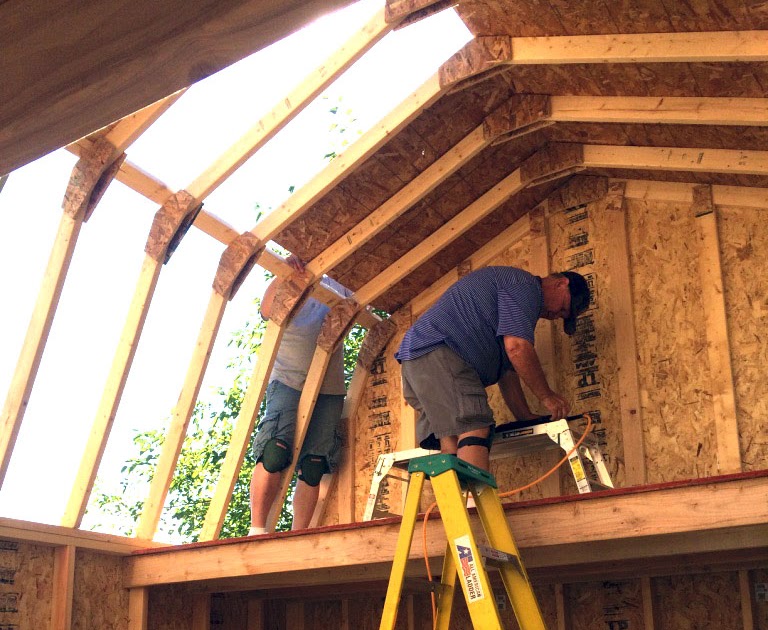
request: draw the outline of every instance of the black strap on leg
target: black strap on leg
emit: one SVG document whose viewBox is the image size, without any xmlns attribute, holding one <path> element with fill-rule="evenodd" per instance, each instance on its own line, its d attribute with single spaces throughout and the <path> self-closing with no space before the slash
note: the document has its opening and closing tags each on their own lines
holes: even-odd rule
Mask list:
<svg viewBox="0 0 768 630">
<path fill-rule="evenodd" d="M 475 436 L 468 436 L 458 441 L 457 445 L 457 449 L 469 446 L 482 446 L 489 450 L 491 446 L 491 441 L 490 437 L 483 438 Z"/>
</svg>

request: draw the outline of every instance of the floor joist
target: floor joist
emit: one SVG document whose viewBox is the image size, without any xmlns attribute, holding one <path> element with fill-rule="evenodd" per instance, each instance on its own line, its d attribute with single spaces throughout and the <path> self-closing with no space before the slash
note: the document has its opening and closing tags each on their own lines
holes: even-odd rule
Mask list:
<svg viewBox="0 0 768 630">
<path fill-rule="evenodd" d="M 693 559 L 708 556 L 711 562 L 733 562 L 738 555 L 765 562 L 768 546 L 768 504 L 764 501 L 768 486 L 768 472 L 753 473 L 574 496 L 563 499 L 546 499 L 511 505 L 507 514 L 527 567 L 534 577 L 555 581 L 567 571 L 569 581 L 581 575 L 596 575 L 603 578 L 615 572 L 631 570 L 642 574 L 686 570 Z M 401 519 L 395 518 L 354 525 L 322 528 L 295 534 L 281 534 L 188 545 L 133 555 L 125 560 L 126 588 L 166 584 L 211 581 L 211 588 L 243 589 L 293 587 L 376 579 L 387 579 Z M 431 518 L 427 530 L 427 552 L 431 558 L 441 558 L 446 548 L 441 521 Z M 423 574 L 422 545 L 418 535 L 411 550 L 414 573 Z M 477 516 L 472 514 L 473 524 L 479 524 Z"/>
</svg>

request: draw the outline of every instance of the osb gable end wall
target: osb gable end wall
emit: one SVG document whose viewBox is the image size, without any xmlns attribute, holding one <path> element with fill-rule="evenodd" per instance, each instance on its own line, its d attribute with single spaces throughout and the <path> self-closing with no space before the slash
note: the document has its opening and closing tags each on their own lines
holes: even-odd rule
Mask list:
<svg viewBox="0 0 768 630">
<path fill-rule="evenodd" d="M 714 412 L 699 275 L 699 247 L 694 214 L 689 204 L 624 200 L 627 227 L 647 478 L 649 483 L 717 475 Z M 565 337 L 558 321 L 554 331 L 555 359 L 553 386 L 570 400 L 573 412 L 590 412 L 615 485 L 624 485 L 624 461 L 619 402 L 618 366 L 612 298 L 613 276 L 606 249 L 611 235 L 606 220 L 606 199 L 552 214 L 548 219 L 552 270 L 574 269 L 587 276 L 596 297 L 573 338 Z M 719 233 L 743 465 L 746 471 L 768 466 L 768 445 L 760 429 L 768 408 L 768 384 L 759 372 L 768 359 L 768 341 L 764 332 L 768 323 L 768 280 L 763 272 L 768 236 L 764 210 L 718 206 Z M 405 331 L 400 329 L 374 368 L 357 417 L 357 438 L 354 446 L 356 519 L 361 518 L 370 487 L 371 475 L 378 453 L 398 449 L 401 406 L 399 367 L 393 356 Z M 551 460 L 537 455 L 515 460 L 497 460 L 492 467 L 504 491 L 529 482 L 545 471 Z M 511 246 L 490 263 L 529 267 L 532 259 L 532 240 L 527 238 Z M 401 483 L 389 481 L 383 507 L 398 513 Z M 501 399 L 491 388 L 489 392 L 497 423 L 512 420 Z M 539 486 L 520 495 L 522 499 L 544 496 Z M 564 474 L 564 493 L 576 492 L 569 475 Z M 536 400 L 528 396 L 537 412 Z"/>
<path fill-rule="evenodd" d="M 50 623 L 53 592 L 53 576 L 54 548 L 12 541 L 0 540 L 0 628 L 47 628 Z"/>
<path fill-rule="evenodd" d="M 19 630 L 45 628 L 50 627 L 54 589 L 54 547 L 14 541 L 0 540 L 0 629 L 5 630 Z M 76 554 L 72 609 L 72 630 L 128 630 L 128 601 L 127 592 L 122 586 L 121 557 L 79 550 Z"/>
</svg>

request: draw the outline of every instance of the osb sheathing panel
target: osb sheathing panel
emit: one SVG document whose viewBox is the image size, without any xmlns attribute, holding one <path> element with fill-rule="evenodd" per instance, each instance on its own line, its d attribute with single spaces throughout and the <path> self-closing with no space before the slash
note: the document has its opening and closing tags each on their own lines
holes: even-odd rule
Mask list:
<svg viewBox="0 0 768 630">
<path fill-rule="evenodd" d="M 400 329 L 381 355 L 373 364 L 367 385 L 355 420 L 356 436 L 353 453 L 355 464 L 354 468 L 355 480 L 354 500 L 355 504 L 355 521 L 361 521 L 363 515 L 371 485 L 372 474 L 379 454 L 402 450 L 400 425 L 402 392 L 399 363 L 395 360 L 394 355 L 402 340 L 404 329 Z M 403 484 L 396 480 L 384 479 L 378 509 L 400 514 L 403 496 Z"/>
<path fill-rule="evenodd" d="M 355 290 L 396 261 L 405 253 L 419 244 L 519 166 L 521 162 L 531 155 L 544 138 L 538 134 L 531 134 L 513 142 L 506 143 L 485 151 L 465 165 L 424 198 L 336 268 L 336 278 L 343 284 Z M 452 244 L 452 250 L 460 249 L 464 253 L 462 259 L 471 253 L 473 245 L 462 238 Z"/>
<path fill-rule="evenodd" d="M 745 470 L 764 469 L 768 463 L 768 440 L 765 436 L 764 426 L 768 413 L 768 381 L 765 377 L 765 367 L 768 363 L 768 282 L 765 273 L 765 265 L 768 254 L 768 224 L 765 219 L 768 208 L 762 210 L 726 207 L 718 207 L 718 215 L 723 275 L 733 371 L 736 391 L 737 414 L 741 439 L 742 462 Z"/>
<path fill-rule="evenodd" d="M 128 630 L 128 591 L 123 588 L 122 557 L 102 554 L 84 550 L 78 550 L 76 556 L 74 589 L 72 615 L 73 621 L 72 630 L 91 630 L 95 628 L 106 630 Z"/>
<path fill-rule="evenodd" d="M 557 609 L 553 585 L 535 585 L 534 590 L 545 624 L 546 628 L 553 629 L 557 628 Z M 497 603 L 500 599 L 503 603 L 499 605 L 499 611 L 503 627 L 510 630 L 519 630 L 520 626 L 518 624 L 503 585 L 500 581 L 494 581 L 494 593 L 497 597 Z M 450 630 L 465 630 L 473 628 L 463 595 L 459 593 L 454 600 L 450 626 Z M 421 616 L 428 615 L 428 611 L 424 611 Z"/>
<path fill-rule="evenodd" d="M 693 3 L 683 3 L 670 0 L 630 0 L 619 3 L 613 3 L 601 0 L 589 0 L 575 4 L 566 0 L 552 0 L 537 2 L 484 2 L 462 1 L 457 8 L 460 15 L 475 36 L 509 34 L 518 36 L 575 35 L 614 33 L 658 32 L 763 29 L 768 23 L 768 11 L 763 4 L 742 2 L 738 0 L 710 0 Z"/>
<path fill-rule="evenodd" d="M 193 595 L 184 588 L 180 586 L 171 585 L 152 588 L 150 592 L 148 611 L 148 627 L 154 630 L 184 630 L 192 627 Z"/>
<path fill-rule="evenodd" d="M 743 630 L 738 574 L 734 572 L 675 576 L 654 578 L 655 604 L 660 628 L 693 629 Z"/>
<path fill-rule="evenodd" d="M 480 124 L 483 118 L 513 94 L 507 87 L 484 81 L 475 88 L 444 97 L 414 120 L 407 128 L 391 138 L 380 150 L 354 170 L 342 183 L 307 210 L 304 215 L 275 237 L 275 241 L 306 260 L 312 259 L 399 190 Z M 397 138 L 404 134 L 402 141 Z"/>
<path fill-rule="evenodd" d="M 53 591 L 53 573 L 54 553 L 53 548 L 9 541 L 0 540 L 0 627 L 6 627 L 23 629 L 30 628 L 46 628 L 50 625 L 51 606 Z"/>
<path fill-rule="evenodd" d="M 707 476 L 716 473 L 716 445 L 710 377 L 707 356 L 699 273 L 699 251 L 693 214 L 688 204 L 658 203 L 626 200 L 628 219 L 639 371 L 644 430 L 647 474 L 649 483 Z"/>
<path fill-rule="evenodd" d="M 749 573 L 752 583 L 751 589 L 753 594 L 754 609 L 756 628 L 755 630 L 768 630 L 768 569 L 759 569 Z"/>
<path fill-rule="evenodd" d="M 641 583 L 638 579 L 624 581 L 608 581 L 573 584 L 565 586 L 566 607 L 569 623 L 565 625 L 572 630 L 592 630 L 596 628 L 629 629 L 649 627 L 644 625 Z"/>
</svg>

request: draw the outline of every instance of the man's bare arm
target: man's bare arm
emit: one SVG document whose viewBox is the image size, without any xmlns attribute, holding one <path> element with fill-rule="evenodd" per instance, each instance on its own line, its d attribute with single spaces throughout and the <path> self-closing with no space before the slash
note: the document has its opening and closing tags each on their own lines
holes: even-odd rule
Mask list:
<svg viewBox="0 0 768 630">
<path fill-rule="evenodd" d="M 522 338 L 511 336 L 504 336 L 504 342 L 505 350 L 517 374 L 521 378 L 554 418 L 566 417 L 569 409 L 568 402 L 549 387 L 538 357 L 532 344 L 528 341 Z"/>
<path fill-rule="evenodd" d="M 531 411 L 521 386 L 519 376 L 512 370 L 508 370 L 502 376 L 498 383 L 499 390 L 507 406 L 517 420 L 527 420 L 536 417 Z"/>
</svg>

